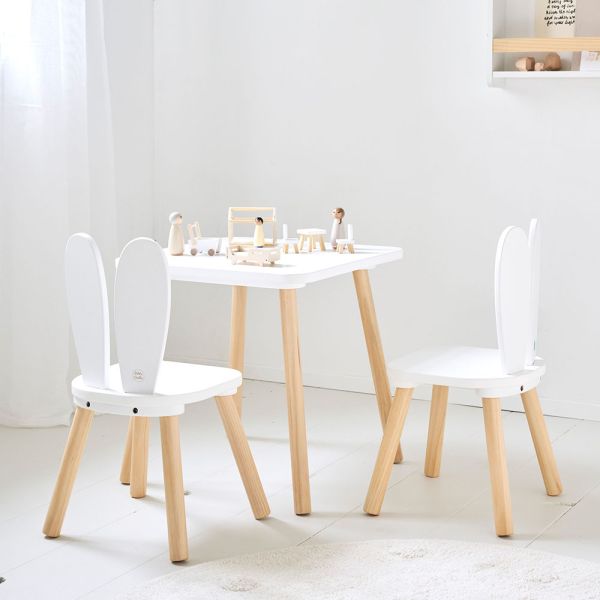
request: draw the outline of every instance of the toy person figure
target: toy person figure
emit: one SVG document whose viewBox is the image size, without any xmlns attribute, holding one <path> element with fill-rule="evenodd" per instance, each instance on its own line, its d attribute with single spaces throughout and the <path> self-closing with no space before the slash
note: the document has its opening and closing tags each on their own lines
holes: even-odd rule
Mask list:
<svg viewBox="0 0 600 600">
<path fill-rule="evenodd" d="M 264 221 L 262 217 L 256 217 L 255 220 L 254 243 L 254 247 L 259 248 L 263 248 L 265 244 L 264 231 Z"/>
<path fill-rule="evenodd" d="M 169 236 L 168 246 L 169 254 L 176 256 L 183 255 L 184 249 L 184 237 L 182 227 L 182 222 L 183 218 L 181 214 L 177 212 L 170 213 L 169 219 L 171 226 Z"/>
<path fill-rule="evenodd" d="M 332 211 L 332 215 L 334 218 L 331 230 L 330 238 L 330 242 L 333 250 L 337 250 L 337 239 L 343 239 L 346 237 L 342 221 L 345 216 L 345 212 L 343 208 L 336 208 Z"/>
</svg>

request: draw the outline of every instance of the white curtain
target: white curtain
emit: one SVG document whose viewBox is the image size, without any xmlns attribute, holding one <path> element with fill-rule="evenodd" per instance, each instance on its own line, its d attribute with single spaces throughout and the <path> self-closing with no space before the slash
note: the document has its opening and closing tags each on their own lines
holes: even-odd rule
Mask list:
<svg viewBox="0 0 600 600">
<path fill-rule="evenodd" d="M 0 0 L 0 424 L 16 426 L 44 426 L 68 423 L 72 408 L 69 390 L 70 379 L 77 367 L 71 344 L 63 287 L 63 251 L 67 236 L 76 231 L 88 231 L 98 239 L 110 275 L 111 260 L 118 254 L 115 219 L 116 203 L 111 111 L 104 37 L 103 0 Z"/>
</svg>

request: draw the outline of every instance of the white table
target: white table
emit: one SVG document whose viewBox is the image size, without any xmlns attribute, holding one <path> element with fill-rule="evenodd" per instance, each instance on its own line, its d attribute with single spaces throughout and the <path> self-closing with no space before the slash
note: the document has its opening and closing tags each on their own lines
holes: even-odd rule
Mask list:
<svg viewBox="0 0 600 600">
<path fill-rule="evenodd" d="M 400 260 L 403 256 L 402 248 L 356 245 L 354 254 L 340 254 L 331 250 L 297 254 L 282 254 L 281 260 L 273 266 L 234 265 L 224 256 L 168 256 L 169 272 L 172 280 L 227 285 L 232 286 L 232 306 L 230 340 L 230 366 L 243 372 L 247 288 L 252 287 L 276 289 L 280 291 L 280 300 L 287 399 L 295 514 L 309 514 L 311 509 L 303 388 L 298 331 L 298 316 L 296 290 L 312 283 L 349 273 L 353 275 L 382 425 L 385 424 L 391 403 L 390 389 L 371 289 L 368 271 L 380 265 Z M 241 388 L 235 398 L 241 413 Z M 398 448 L 396 463 L 403 458 Z"/>
</svg>

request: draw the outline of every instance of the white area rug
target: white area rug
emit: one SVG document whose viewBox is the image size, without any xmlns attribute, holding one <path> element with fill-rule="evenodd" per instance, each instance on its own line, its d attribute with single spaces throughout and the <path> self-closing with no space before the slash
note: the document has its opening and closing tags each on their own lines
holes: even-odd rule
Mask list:
<svg viewBox="0 0 600 600">
<path fill-rule="evenodd" d="M 186 568 L 181 572 L 158 578 L 119 597 L 125 600 L 272 600 L 304 599 L 317 600 L 369 600 L 373 599 L 400 600 L 539 600 L 600 600 L 600 565 L 557 555 L 506 546 L 435 540 L 382 540 L 354 543 L 301 546 L 220 560 Z"/>
</svg>

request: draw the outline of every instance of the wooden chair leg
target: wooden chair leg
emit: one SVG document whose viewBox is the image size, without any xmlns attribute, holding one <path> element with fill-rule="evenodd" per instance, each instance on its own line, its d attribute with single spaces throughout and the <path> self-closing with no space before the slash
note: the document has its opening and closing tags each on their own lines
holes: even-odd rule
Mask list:
<svg viewBox="0 0 600 600">
<path fill-rule="evenodd" d="M 160 425 L 166 505 L 170 561 L 175 562 L 187 560 L 188 556 L 188 543 L 185 510 L 183 481 L 180 446 L 179 429 L 179 421 L 177 415 L 167 417 L 160 417 Z"/>
<path fill-rule="evenodd" d="M 372 515 L 379 515 L 389 480 L 395 456 L 413 392 L 413 388 L 398 388 L 388 415 L 383 437 L 379 450 L 364 507 L 365 512 Z"/>
<path fill-rule="evenodd" d="M 319 235 L 319 241 L 320 249 L 321 251 L 325 251 L 326 249 L 324 238 L 325 237 L 321 235 L 320 237 Z"/>
<path fill-rule="evenodd" d="M 290 441 L 290 447 L 295 513 L 299 515 L 309 514 L 311 510 L 311 504 L 308 461 L 303 386 L 299 342 L 297 298 L 295 289 L 281 289 L 280 294 L 280 299 L 283 345 L 287 400 L 288 406 L 288 421 Z"/>
<path fill-rule="evenodd" d="M 299 251 L 301 252 L 303 249 L 304 243 L 304 239 L 305 239 L 303 235 L 300 235 L 299 238 L 298 243 Z"/>
<path fill-rule="evenodd" d="M 134 416 L 129 418 L 127 435 L 124 449 L 121 469 L 120 478 L 120 482 L 125 485 L 129 485 L 131 480 L 131 458 L 134 422 Z"/>
<path fill-rule="evenodd" d="M 368 271 L 364 270 L 353 271 L 354 281 L 370 364 L 382 426 L 384 428 L 391 403 L 391 392 L 379 329 L 374 304 Z M 403 459 L 401 448 L 399 444 L 394 461 L 396 463 L 401 463 Z"/>
<path fill-rule="evenodd" d="M 240 417 L 236 409 L 234 400 L 232 396 L 216 397 L 217 406 L 228 438 L 253 512 L 256 519 L 265 519 L 270 513 L 270 509 L 243 427 Z"/>
<path fill-rule="evenodd" d="M 446 416 L 448 400 L 448 386 L 442 386 L 434 385 L 432 391 L 427 446 L 424 472 L 427 477 L 435 478 L 439 477 L 440 472 L 442 451 Z"/>
<path fill-rule="evenodd" d="M 299 254 L 299 250 L 297 242 L 296 244 L 295 242 L 293 246 L 294 248 L 294 252 L 295 254 Z"/>
<path fill-rule="evenodd" d="M 536 389 L 535 388 L 521 394 L 521 396 L 534 445 L 538 461 L 542 474 L 546 490 L 549 496 L 556 496 L 561 494 L 563 489 L 554 454 L 546 426 Z"/>
<path fill-rule="evenodd" d="M 230 367 L 243 373 L 244 363 L 245 337 L 246 327 L 246 316 L 247 294 L 248 288 L 243 286 L 234 286 L 232 289 L 232 300 L 230 330 L 230 348 L 229 359 Z M 234 397 L 238 412 L 241 417 L 242 411 L 242 386 L 240 386 L 237 391 Z"/>
<path fill-rule="evenodd" d="M 502 424 L 501 403 L 500 398 L 483 398 L 483 409 L 490 474 L 496 533 L 499 536 L 508 536 L 513 533 L 512 512 L 508 473 Z"/>
<path fill-rule="evenodd" d="M 149 435 L 149 429 L 150 421 L 149 417 L 130 417 L 133 421 L 132 429 L 131 460 L 130 491 L 131 498 L 142 498 L 146 496 L 147 488 L 148 455 Z"/>
<path fill-rule="evenodd" d="M 47 537 L 54 538 L 59 536 L 80 462 L 94 415 L 93 411 L 77 407 L 69 433 L 53 494 L 43 527 L 43 532 Z"/>
<path fill-rule="evenodd" d="M 348 244 L 348 246 L 347 246 L 350 253 L 353 254 L 355 253 L 354 244 Z"/>
</svg>

